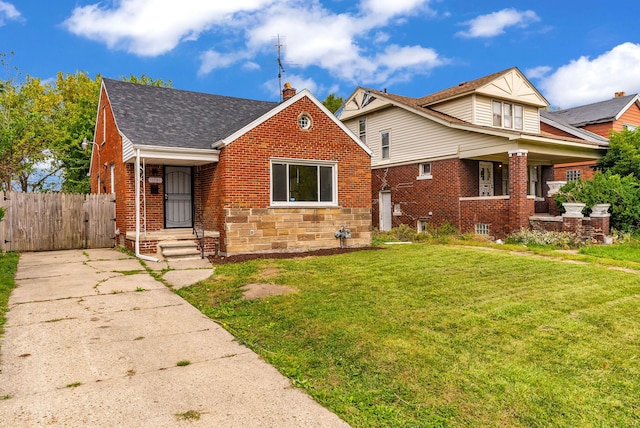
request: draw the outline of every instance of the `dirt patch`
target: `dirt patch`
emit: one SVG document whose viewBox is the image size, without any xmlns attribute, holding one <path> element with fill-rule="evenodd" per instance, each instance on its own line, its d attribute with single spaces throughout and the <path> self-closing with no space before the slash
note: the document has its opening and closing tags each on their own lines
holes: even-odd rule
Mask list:
<svg viewBox="0 0 640 428">
<path fill-rule="evenodd" d="M 243 298 L 248 300 L 262 298 L 272 296 L 290 294 L 298 292 L 295 288 L 273 284 L 267 283 L 254 283 L 252 284 L 248 284 L 240 288 L 243 293 Z"/>
<path fill-rule="evenodd" d="M 353 247 L 349 248 L 337 248 L 323 249 L 305 252 L 283 252 L 259 254 L 241 254 L 224 257 L 220 256 L 209 256 L 210 263 L 219 265 L 229 263 L 236 263 L 258 259 L 280 259 L 299 258 L 313 256 L 322 256 L 348 253 L 357 251 L 378 250 L 382 250 L 385 248 L 379 247 Z"/>
</svg>

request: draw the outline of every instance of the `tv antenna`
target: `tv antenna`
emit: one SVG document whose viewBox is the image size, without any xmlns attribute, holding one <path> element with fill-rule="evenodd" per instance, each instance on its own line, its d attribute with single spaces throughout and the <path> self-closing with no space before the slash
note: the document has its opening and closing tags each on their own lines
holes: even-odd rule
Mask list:
<svg viewBox="0 0 640 428">
<path fill-rule="evenodd" d="M 276 40 L 277 55 L 278 77 L 278 85 L 280 93 L 281 101 L 282 99 L 282 89 L 283 91 L 282 82 L 282 74 L 286 72 L 282 60 L 282 52 L 284 48 L 283 44 L 284 40 L 281 40 L 281 37 L 278 33 Z"/>
</svg>

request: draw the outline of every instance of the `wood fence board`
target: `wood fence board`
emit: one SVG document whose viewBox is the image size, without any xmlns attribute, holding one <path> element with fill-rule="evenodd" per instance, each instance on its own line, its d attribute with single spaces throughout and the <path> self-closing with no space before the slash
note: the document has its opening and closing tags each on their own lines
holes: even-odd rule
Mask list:
<svg viewBox="0 0 640 428">
<path fill-rule="evenodd" d="M 0 239 L 4 233 L 4 249 L 16 251 L 37 251 L 88 248 L 114 247 L 115 213 L 114 195 L 109 194 L 93 195 L 55 193 L 30 193 L 8 192 L 6 201 L 2 198 L 7 212 L 4 220 L 0 226 Z"/>
</svg>

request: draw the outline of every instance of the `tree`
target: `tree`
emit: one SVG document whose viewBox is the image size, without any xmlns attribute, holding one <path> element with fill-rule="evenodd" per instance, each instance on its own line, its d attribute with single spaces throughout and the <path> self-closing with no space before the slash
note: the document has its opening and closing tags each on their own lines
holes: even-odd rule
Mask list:
<svg viewBox="0 0 640 428">
<path fill-rule="evenodd" d="M 623 177 L 632 174 L 636 179 L 640 179 L 640 128 L 633 131 L 627 130 L 620 132 L 613 132 L 609 144 L 609 149 L 603 158 L 597 161 L 596 168 L 604 172 L 609 171 L 614 174 L 618 174 Z"/>
<path fill-rule="evenodd" d="M 325 99 L 322 103 L 331 113 L 335 113 L 344 103 L 344 99 L 340 96 L 336 97 L 336 95 L 332 93 L 325 98 Z"/>
<path fill-rule="evenodd" d="M 42 82 L 39 78 L 28 76 L 21 83 L 13 74 L 5 53 L 0 62 L 5 69 L 8 77 L 0 81 L 2 88 L 0 92 L 0 188 L 9 192 L 15 185 L 22 191 L 49 190 L 51 178 L 57 171 L 55 163 L 49 162 L 55 131 L 49 114 L 55 102 L 51 94 L 51 86 Z"/>
</svg>

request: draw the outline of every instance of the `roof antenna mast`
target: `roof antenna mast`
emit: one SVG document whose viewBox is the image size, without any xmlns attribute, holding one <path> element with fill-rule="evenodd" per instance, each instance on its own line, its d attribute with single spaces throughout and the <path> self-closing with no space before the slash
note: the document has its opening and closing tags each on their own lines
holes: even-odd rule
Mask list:
<svg viewBox="0 0 640 428">
<path fill-rule="evenodd" d="M 281 101 L 283 100 L 283 95 L 282 90 L 283 92 L 282 81 L 282 75 L 285 71 L 281 58 L 281 54 L 284 46 L 281 42 L 281 38 L 279 34 L 277 36 L 276 49 L 277 47 L 277 54 L 278 76 L 278 82 Z"/>
</svg>

